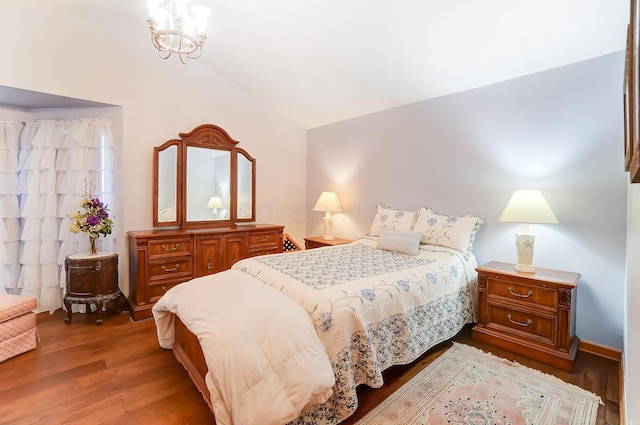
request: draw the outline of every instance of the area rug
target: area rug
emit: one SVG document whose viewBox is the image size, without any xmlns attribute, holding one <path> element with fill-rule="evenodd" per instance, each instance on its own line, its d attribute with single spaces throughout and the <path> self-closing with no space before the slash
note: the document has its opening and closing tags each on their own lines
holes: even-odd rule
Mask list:
<svg viewBox="0 0 640 425">
<path fill-rule="evenodd" d="M 433 424 L 560 425 L 565 424 L 578 425 L 591 425 L 595 423 L 598 407 L 602 403 L 600 397 L 583 389 L 563 381 L 558 378 L 462 344 L 454 343 L 454 345 L 360 420 L 355 425 L 376 425 L 389 424 L 398 425 Z"/>
</svg>

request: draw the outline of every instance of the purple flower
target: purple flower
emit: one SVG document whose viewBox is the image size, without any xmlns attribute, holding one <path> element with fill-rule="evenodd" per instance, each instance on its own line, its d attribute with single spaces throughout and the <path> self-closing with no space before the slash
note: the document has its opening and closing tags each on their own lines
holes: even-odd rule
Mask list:
<svg viewBox="0 0 640 425">
<path fill-rule="evenodd" d="M 426 277 L 429 283 L 435 284 L 437 281 L 437 276 L 434 274 L 432 273 L 428 273 L 427 272 Z"/>
<path fill-rule="evenodd" d="M 431 218 L 426 222 L 431 226 L 432 226 L 436 224 L 437 223 L 437 219 L 435 218 Z"/>
</svg>

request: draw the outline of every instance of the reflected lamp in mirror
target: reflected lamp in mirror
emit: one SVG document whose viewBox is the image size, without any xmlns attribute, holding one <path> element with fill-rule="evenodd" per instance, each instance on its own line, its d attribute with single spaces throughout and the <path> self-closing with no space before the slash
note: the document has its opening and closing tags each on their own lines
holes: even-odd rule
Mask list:
<svg viewBox="0 0 640 425">
<path fill-rule="evenodd" d="M 529 273 L 535 273 L 535 269 L 532 265 L 532 261 L 534 249 L 535 236 L 530 230 L 530 224 L 556 224 L 559 222 L 542 194 L 539 190 L 515 190 L 512 195 L 498 220 L 500 222 L 520 223 L 520 230 L 515 236 L 516 240 L 517 260 L 515 267 L 517 271 Z"/>
<path fill-rule="evenodd" d="M 333 225 L 334 219 L 331 213 L 334 212 L 342 212 L 341 207 L 336 193 L 332 192 L 323 192 L 313 208 L 314 211 L 320 211 L 325 212 L 325 216 L 323 220 L 324 227 L 323 240 L 333 240 Z"/>
<path fill-rule="evenodd" d="M 212 209 L 212 215 L 214 219 L 218 218 L 218 209 L 220 208 L 224 208 L 224 206 L 220 198 L 221 197 L 214 196 L 209 199 L 209 200 L 206 207 Z"/>
</svg>

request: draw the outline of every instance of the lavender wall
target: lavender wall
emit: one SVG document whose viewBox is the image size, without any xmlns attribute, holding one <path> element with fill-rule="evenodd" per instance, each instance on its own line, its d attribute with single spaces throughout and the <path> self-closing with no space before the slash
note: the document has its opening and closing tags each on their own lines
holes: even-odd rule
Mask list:
<svg viewBox="0 0 640 425">
<path fill-rule="evenodd" d="M 444 213 L 478 215 L 486 221 L 475 242 L 478 261 L 515 261 L 514 235 L 518 225 L 496 221 L 513 190 L 523 188 L 541 188 L 561 224 L 556 225 L 532 225 L 537 238 L 533 265 L 582 273 L 577 302 L 577 334 L 581 339 L 622 350 L 627 178 L 622 165 L 622 100 L 623 51 L 587 61 L 460 93 L 400 107 L 309 130 L 307 150 L 307 235 L 322 234 L 322 213 L 310 211 L 322 190 L 332 190 L 338 193 L 345 213 L 336 218 L 334 235 L 353 239 L 368 231 L 377 203 L 383 203 L 406 210 L 427 206 Z"/>
</svg>

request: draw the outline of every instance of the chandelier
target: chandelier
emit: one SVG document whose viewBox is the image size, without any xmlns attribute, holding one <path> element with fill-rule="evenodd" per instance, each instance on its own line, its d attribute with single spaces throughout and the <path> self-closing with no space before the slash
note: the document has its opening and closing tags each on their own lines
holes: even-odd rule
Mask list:
<svg viewBox="0 0 640 425">
<path fill-rule="evenodd" d="M 187 63 L 189 59 L 197 59 L 201 54 L 203 45 L 206 39 L 205 30 L 206 20 L 210 13 L 209 9 L 200 5 L 194 5 L 188 9 L 189 0 L 148 0 L 149 16 L 147 23 L 151 32 L 152 41 L 162 59 L 168 59 L 174 52 L 178 55 L 182 63 Z"/>
</svg>

